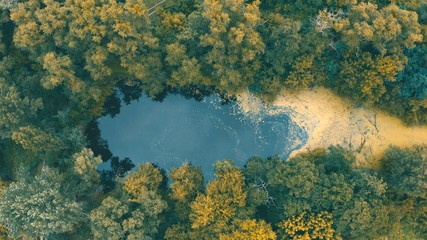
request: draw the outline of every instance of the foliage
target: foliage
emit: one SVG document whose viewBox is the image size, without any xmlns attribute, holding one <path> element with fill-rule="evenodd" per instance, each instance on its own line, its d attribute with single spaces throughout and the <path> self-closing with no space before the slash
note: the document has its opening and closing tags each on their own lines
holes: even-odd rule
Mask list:
<svg viewBox="0 0 427 240">
<path fill-rule="evenodd" d="M 427 150 L 426 146 L 417 146 L 410 149 L 401 149 L 397 147 L 389 148 L 382 158 L 382 166 L 383 175 L 389 186 L 392 190 L 401 195 L 406 195 L 410 197 L 427 199 L 427 172 L 425 171 L 427 168 Z"/>
<path fill-rule="evenodd" d="M 122 202 L 111 197 L 107 197 L 107 198 L 103 200 L 100 206 L 92 211 L 90 216 L 91 220 L 91 225 L 92 233 L 95 239 L 105 239 L 109 240 L 116 239 L 123 239 L 125 232 L 122 227 L 119 221 L 128 211 L 128 206 Z"/>
<path fill-rule="evenodd" d="M 140 165 L 132 175 L 128 176 L 124 183 L 124 190 L 136 198 L 137 198 L 145 192 L 148 191 L 157 191 L 159 187 L 163 180 L 163 176 L 161 174 L 160 170 L 151 163 L 145 163 L 147 164 Z"/>
<path fill-rule="evenodd" d="M 237 221 L 235 224 L 237 225 L 235 230 L 233 230 L 231 234 L 221 234 L 219 239 L 240 240 L 238 239 L 257 240 L 276 240 L 276 235 L 269 224 L 262 220 L 258 221 L 250 219 L 241 221 Z"/>
<path fill-rule="evenodd" d="M 103 200 L 100 206 L 92 211 L 90 215 L 92 232 L 94 239 L 106 239 L 110 240 L 117 239 L 153 239 L 156 233 L 159 222 L 157 215 L 164 210 L 166 204 L 157 198 L 159 197 L 154 195 L 150 192 L 149 192 L 142 197 L 140 204 L 131 203 L 124 198 L 120 199 L 109 197 Z"/>
<path fill-rule="evenodd" d="M 386 83 L 395 81 L 398 72 L 403 69 L 402 64 L 397 57 L 378 57 L 373 59 L 369 53 L 365 53 L 356 60 L 351 60 L 344 62 L 341 70 L 338 74 L 336 83 L 336 87 L 339 92 L 344 95 L 349 96 L 358 102 L 372 105 L 378 102 L 383 94 L 386 92 Z"/>
<path fill-rule="evenodd" d="M 265 159 L 254 157 L 241 170 L 228 160 L 216 163 L 216 177 L 206 185 L 200 169 L 188 164 L 172 170 L 169 177 L 173 181 L 168 187 L 165 171 L 150 163 L 139 166 L 134 173 L 126 174 L 134 166 L 128 158 L 120 159 L 112 154 L 98 127 L 98 119 L 102 116 L 119 114 L 122 100 L 126 105 L 145 94 L 156 100 L 161 100 L 169 93 L 177 93 L 200 100 L 215 92 L 228 99 L 247 90 L 271 102 L 284 90 L 293 93 L 321 85 L 329 88 L 359 105 L 378 107 L 410 124 L 427 124 L 426 73 L 427 5 L 423 1 L 381 0 L 374 1 L 334 0 L 261 1 L 225 0 L 155 1 L 133 0 L 120 1 L 100 0 L 0 0 L 0 148 L 1 178 L 11 182 L 0 199 L 0 220 L 13 237 L 34 238 L 82 238 L 75 230 L 76 226 L 91 228 L 93 237 L 99 239 L 133 239 L 148 238 L 187 239 L 219 238 L 228 239 L 267 239 L 300 237 L 341 236 L 346 239 L 425 238 L 426 201 L 425 146 L 404 149 L 390 148 L 382 158 L 383 167 L 380 172 L 355 166 L 355 157 L 350 151 L 336 146 L 299 155 L 285 162 L 276 157 Z M 102 161 L 111 160 L 112 171 L 97 172 L 95 166 Z M 16 174 L 18 167 L 25 167 L 27 174 Z"/>
<path fill-rule="evenodd" d="M 418 45 L 416 48 L 408 50 L 406 55 L 407 55 L 409 60 L 403 71 L 399 72 L 397 79 L 399 82 L 400 89 L 400 93 L 403 97 L 408 98 L 425 99 L 427 96 L 427 63 L 426 59 L 427 53 L 427 45 Z"/>
<path fill-rule="evenodd" d="M 73 155 L 74 163 L 74 170 L 77 174 L 81 176 L 81 179 L 85 182 L 89 184 L 91 184 L 95 183 L 99 181 L 98 176 L 96 169 L 97 164 L 101 163 L 102 162 L 101 157 L 95 157 L 91 149 L 84 148 L 82 151 Z"/>
<path fill-rule="evenodd" d="M 283 239 L 334 239 L 334 234 L 335 230 L 332 228 L 333 220 L 332 214 L 326 212 L 322 212 L 316 215 L 312 214 L 308 216 L 306 212 L 304 212 L 296 217 L 294 216 L 289 219 L 284 221 L 279 224 L 279 226 L 284 232 Z"/>
<path fill-rule="evenodd" d="M 300 221 L 303 227 L 310 220 L 309 214 L 319 214 L 325 211 L 332 215 L 333 221 L 332 228 L 336 234 L 345 238 L 350 238 L 368 236 L 387 236 L 391 231 L 393 219 L 397 219 L 392 208 L 387 205 L 386 196 L 386 184 L 373 173 L 363 169 L 356 169 L 351 165 L 355 160 L 353 153 L 340 147 L 331 147 L 326 150 L 315 150 L 309 154 L 301 154 L 285 162 L 279 162 L 271 160 L 261 160 L 251 159 L 245 167 L 248 175 L 255 174 L 260 181 L 253 185 L 258 194 L 248 195 L 257 199 L 262 196 L 264 200 L 259 202 L 258 212 L 259 216 L 264 218 L 275 224 L 279 224 L 288 221 L 288 228 L 290 222 Z M 291 228 L 287 234 L 299 234 L 301 230 L 296 230 L 292 233 Z M 367 212 L 365 217 L 362 213 L 362 209 Z M 265 170 L 255 166 L 264 166 Z M 302 232 L 302 236 L 306 233 Z"/>
<path fill-rule="evenodd" d="M 170 197 L 175 201 L 175 210 L 178 214 L 181 220 L 185 221 L 186 219 L 188 222 L 188 216 L 190 212 L 190 203 L 203 191 L 204 185 L 204 180 L 202 172 L 200 168 L 195 167 L 188 163 L 184 163 L 183 165 L 178 168 L 172 169 L 170 173 L 170 179 L 173 181 L 170 187 L 171 193 Z"/>
<path fill-rule="evenodd" d="M 230 230 L 233 220 L 247 217 L 250 213 L 249 209 L 246 206 L 247 193 L 245 188 L 244 177 L 240 170 L 227 160 L 223 161 L 220 161 L 215 164 L 215 173 L 216 179 L 207 186 L 205 194 L 198 195 L 191 205 L 190 219 L 192 224 L 191 227 L 198 231 L 199 236 L 203 238 L 203 236 L 218 237 L 222 234 L 226 233 Z"/>
<path fill-rule="evenodd" d="M 13 132 L 17 130 L 20 125 L 25 121 L 26 121 L 36 114 L 37 110 L 41 109 L 43 106 L 42 100 L 40 99 L 31 100 L 28 96 L 22 96 L 19 92 L 18 88 L 4 79 L 5 78 L 0 78 L 0 134 L 1 138 L 11 138 Z"/>
<path fill-rule="evenodd" d="M 176 200 L 182 202 L 191 202 L 197 195 L 199 193 L 203 190 L 203 176 L 200 168 L 197 168 L 188 163 L 184 163 L 181 167 L 177 168 L 171 170 L 170 174 L 170 178 L 174 181 L 170 186 L 172 194 L 171 197 Z"/>
<path fill-rule="evenodd" d="M 105 170 L 99 171 L 100 176 L 100 180 L 103 192 L 106 193 L 110 192 L 115 189 L 118 179 L 123 178 L 126 174 L 128 172 L 133 168 L 136 166 L 133 163 L 129 158 L 125 158 L 120 160 L 119 157 L 115 156 L 110 159 L 110 166 L 111 170 Z"/>
<path fill-rule="evenodd" d="M 348 26 L 343 27 L 344 42 L 351 48 L 356 48 L 365 42 L 381 53 L 379 54 L 398 54 L 402 49 L 401 45 L 405 48 L 413 48 L 417 42 L 421 42 L 423 37 L 420 33 L 420 27 L 417 23 L 417 13 L 401 9 L 395 5 L 390 5 L 378 10 L 377 5 L 370 3 L 360 3 L 360 4 L 353 6 L 348 16 L 349 22 Z"/>
<path fill-rule="evenodd" d="M 3 191 L 3 195 L 0 199 L 0 217 L 1 221 L 7 228 L 12 236 L 15 237 L 22 235 L 29 237 L 47 237 L 53 234 L 73 231 L 75 226 L 80 222 L 85 220 L 81 203 L 76 202 L 72 197 L 61 191 L 61 175 L 53 169 L 46 168 L 32 180 L 28 179 L 17 182 L 11 183 L 9 187 Z"/>
<path fill-rule="evenodd" d="M 1 0 L 0 3 L 0 9 L 9 9 L 13 8 L 17 6 L 18 2 L 17 0 Z"/>
<path fill-rule="evenodd" d="M 118 192 L 119 198 L 109 196 L 102 201 L 100 206 L 92 211 L 90 215 L 91 225 L 91 229 L 95 239 L 152 239 L 158 232 L 160 221 L 160 214 L 167 208 L 167 204 L 157 192 L 161 182 L 162 178 L 160 171 L 151 164 L 143 164 L 123 183 L 123 190 Z"/>
</svg>

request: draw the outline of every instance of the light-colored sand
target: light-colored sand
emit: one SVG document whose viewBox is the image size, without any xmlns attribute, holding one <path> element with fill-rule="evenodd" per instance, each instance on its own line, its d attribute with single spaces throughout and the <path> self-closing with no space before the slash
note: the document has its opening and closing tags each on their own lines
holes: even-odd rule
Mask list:
<svg viewBox="0 0 427 240">
<path fill-rule="evenodd" d="M 290 155 L 293 156 L 298 153 L 319 147 L 327 147 L 331 145 L 340 145 L 348 147 L 356 151 L 356 155 L 359 163 L 364 164 L 370 163 L 362 160 L 367 160 L 378 159 L 389 145 L 394 145 L 404 147 L 410 146 L 416 144 L 427 144 L 427 126 L 419 127 L 409 127 L 405 125 L 398 119 L 376 110 L 355 107 L 347 101 L 339 97 L 329 90 L 324 88 L 317 88 L 305 91 L 295 95 L 283 92 L 272 105 L 277 107 L 270 111 L 272 115 L 278 111 L 285 112 L 290 115 L 292 120 L 307 131 L 308 135 L 307 143 L 301 148 Z M 240 105 L 244 112 L 248 112 L 259 111 L 260 102 L 247 94 L 239 95 Z M 271 106 L 265 109 L 272 109 Z M 283 110 L 277 110 L 278 107 Z M 370 164 L 374 164 L 373 160 Z"/>
</svg>

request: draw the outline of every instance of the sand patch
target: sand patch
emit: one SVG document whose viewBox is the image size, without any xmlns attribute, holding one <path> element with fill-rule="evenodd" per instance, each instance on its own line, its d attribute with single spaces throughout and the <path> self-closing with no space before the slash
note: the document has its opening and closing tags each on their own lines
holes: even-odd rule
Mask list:
<svg viewBox="0 0 427 240">
<path fill-rule="evenodd" d="M 307 151 L 319 147 L 327 147 L 331 145 L 342 145 L 355 150 L 358 162 L 362 163 L 361 159 L 378 159 L 383 153 L 388 146 L 393 145 L 405 147 L 417 144 L 427 144 L 427 126 L 415 127 L 407 127 L 401 120 L 390 116 L 378 110 L 356 107 L 346 100 L 341 98 L 328 89 L 322 88 L 316 88 L 309 91 L 305 91 L 298 94 L 290 94 L 283 91 L 274 103 L 269 106 L 259 107 L 263 105 L 252 96 L 246 93 L 239 96 L 239 104 L 243 112 L 249 113 L 259 111 L 262 107 L 270 114 L 286 113 L 290 116 L 291 120 L 297 124 L 307 132 L 308 136 L 307 142 L 299 149 L 291 153 L 291 157 L 298 153 Z"/>
</svg>

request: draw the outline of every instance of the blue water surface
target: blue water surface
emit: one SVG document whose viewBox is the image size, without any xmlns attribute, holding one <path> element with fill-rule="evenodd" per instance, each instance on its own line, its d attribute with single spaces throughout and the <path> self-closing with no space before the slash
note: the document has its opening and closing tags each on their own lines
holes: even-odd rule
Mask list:
<svg viewBox="0 0 427 240">
<path fill-rule="evenodd" d="M 291 144 L 288 135 L 289 118 L 285 115 L 272 115 L 262 114 L 249 117 L 242 114 L 235 103 L 221 105 L 218 96 L 208 97 L 202 102 L 187 99 L 178 95 L 170 95 L 162 102 L 155 102 L 143 95 L 140 100 L 129 105 L 122 106 L 120 114 L 113 118 L 107 117 L 100 119 L 100 126 L 102 137 L 106 139 L 113 154 L 121 158 L 128 157 L 137 165 L 146 162 L 152 162 L 167 170 L 179 166 L 185 161 L 201 167 L 207 179 L 212 179 L 214 161 L 227 159 L 232 160 L 238 166 L 243 166 L 248 158 L 255 155 L 266 157 L 276 155 L 285 158 L 289 153 L 288 148 Z"/>
</svg>

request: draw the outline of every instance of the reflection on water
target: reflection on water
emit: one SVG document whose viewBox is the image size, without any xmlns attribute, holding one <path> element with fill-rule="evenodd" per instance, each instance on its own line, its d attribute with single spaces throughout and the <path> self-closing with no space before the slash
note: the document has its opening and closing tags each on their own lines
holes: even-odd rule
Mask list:
<svg viewBox="0 0 427 240">
<path fill-rule="evenodd" d="M 218 160 L 229 159 L 233 160 L 236 165 L 243 166 L 245 162 L 250 156 L 257 155 L 265 157 L 278 154 L 283 158 L 287 157 L 292 144 L 288 138 L 288 129 L 293 127 L 286 115 L 277 115 L 259 114 L 254 117 L 248 117 L 241 114 L 236 104 L 221 105 L 217 96 L 207 98 L 204 102 L 197 102 L 193 100 L 188 100 L 180 96 L 170 95 L 161 103 L 152 101 L 146 97 L 142 97 L 139 101 L 127 106 L 123 106 L 119 115 L 112 119 L 107 117 L 100 120 L 100 127 L 103 138 L 107 139 L 112 153 L 120 157 L 129 157 L 136 164 L 146 162 L 153 162 L 165 169 L 176 167 L 187 161 L 197 166 L 201 166 L 208 180 L 213 176 L 213 163 Z"/>
</svg>

